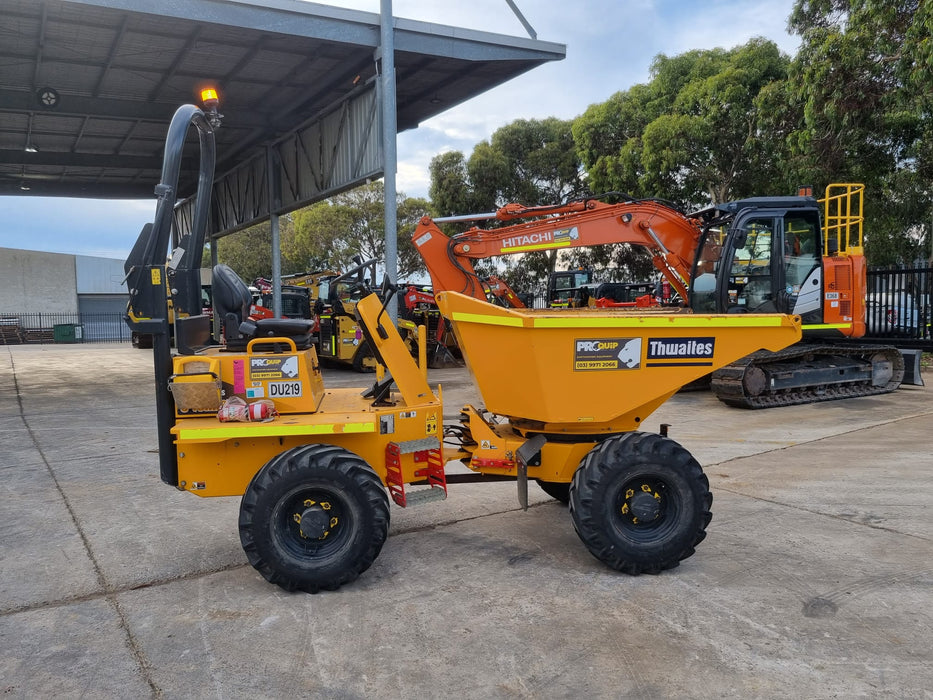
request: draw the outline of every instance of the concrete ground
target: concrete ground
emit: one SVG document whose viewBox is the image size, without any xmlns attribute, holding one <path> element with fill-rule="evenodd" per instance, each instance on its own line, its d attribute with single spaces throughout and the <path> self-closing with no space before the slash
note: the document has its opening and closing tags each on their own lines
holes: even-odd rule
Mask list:
<svg viewBox="0 0 933 700">
<path fill-rule="evenodd" d="M 0 347 L 0 697 L 68 697 L 271 698 L 723 698 L 931 697 L 933 686 L 933 405 L 931 388 L 907 387 L 884 397 L 760 411 L 729 409 L 704 392 L 677 395 L 648 420 L 647 430 L 664 421 L 707 470 L 715 499 L 708 539 L 680 567 L 656 576 L 629 577 L 604 568 L 578 541 L 565 508 L 532 486 L 532 508 L 520 511 L 512 484 L 452 486 L 449 500 L 405 510 L 393 506 L 391 534 L 376 564 L 356 582 L 330 594 L 289 594 L 265 582 L 247 563 L 237 535 L 238 499 L 203 500 L 159 482 L 150 353 L 123 346 Z M 466 370 L 434 371 L 431 382 L 443 381 L 448 415 L 474 396 Z M 362 384 L 360 375 L 330 370 L 330 383 Z"/>
</svg>

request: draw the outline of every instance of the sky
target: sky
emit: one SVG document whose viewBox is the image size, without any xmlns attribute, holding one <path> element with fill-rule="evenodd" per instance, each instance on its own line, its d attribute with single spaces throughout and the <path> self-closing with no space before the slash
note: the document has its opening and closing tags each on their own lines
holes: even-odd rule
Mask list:
<svg viewBox="0 0 933 700">
<path fill-rule="evenodd" d="M 800 42 L 785 29 L 794 0 L 513 0 L 541 40 L 566 44 L 566 58 L 534 69 L 494 89 L 421 124 L 418 128 L 398 135 L 397 189 L 410 197 L 427 197 L 430 160 L 439 153 L 456 149 L 468 157 L 477 143 L 489 139 L 495 130 L 517 119 L 572 118 L 582 114 L 589 105 L 607 100 L 614 93 L 648 81 L 651 62 L 657 54 L 676 55 L 692 49 L 731 48 L 758 36 L 773 40 L 784 52 L 792 55 Z M 153 219 L 156 201 L 115 201 L 0 196 L 0 247 L 125 259 L 143 225 Z M 516 36 L 528 37 L 524 28 L 505 0 L 393 0 L 393 14 L 397 17 Z M 328 0 L 325 4 L 378 13 L 381 0 Z"/>
</svg>

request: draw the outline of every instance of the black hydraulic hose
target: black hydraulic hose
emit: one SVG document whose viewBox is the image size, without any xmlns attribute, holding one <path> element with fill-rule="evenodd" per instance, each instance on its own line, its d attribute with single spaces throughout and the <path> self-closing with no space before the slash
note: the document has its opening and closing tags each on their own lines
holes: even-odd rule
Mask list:
<svg viewBox="0 0 933 700">
<path fill-rule="evenodd" d="M 194 260 L 199 268 L 204 235 L 206 229 L 215 159 L 214 132 L 205 115 L 196 105 L 181 106 L 174 114 L 167 133 L 161 180 L 155 189 L 158 200 L 154 222 L 145 256 L 145 265 L 160 269 L 164 263 L 170 236 L 184 144 L 190 125 L 194 124 L 198 130 L 201 150 L 196 210 L 191 240 L 192 257 L 184 256 L 182 263 L 190 266 Z M 160 474 L 162 482 L 178 486 L 178 461 L 171 429 L 174 424 L 175 405 L 168 387 L 173 365 L 166 309 L 162 323 L 162 331 L 153 335 L 153 358 L 155 378 Z"/>
<path fill-rule="evenodd" d="M 382 306 L 376 320 L 377 332 L 384 341 L 389 336 L 381 324 L 381 318 L 386 312 L 390 301 L 395 297 L 398 290 L 397 286 L 393 285 L 388 289 L 382 304 Z M 377 347 L 373 343 L 373 351 L 376 352 L 378 351 Z M 361 325 L 365 327 L 365 323 Z"/>
<path fill-rule="evenodd" d="M 379 258 L 373 258 L 359 264 L 348 271 L 331 280 L 331 284 L 333 285 L 354 275 L 368 267 L 374 267 L 379 260 Z"/>
<path fill-rule="evenodd" d="M 191 256 L 191 262 L 186 267 L 190 269 L 200 269 L 202 261 L 204 248 L 204 241 L 209 221 L 212 189 L 214 177 L 214 168 L 216 160 L 214 131 L 204 113 L 199 111 L 191 120 L 198 129 L 200 152 L 200 161 L 195 213 L 192 226 L 192 241 L 191 248 L 188 252 Z"/>
<path fill-rule="evenodd" d="M 453 249 L 456 243 L 461 242 L 461 239 L 449 238 L 447 245 L 447 254 L 450 261 L 464 276 L 467 281 L 460 291 L 465 294 L 472 296 L 479 281 L 478 275 L 474 272 L 468 271 L 460 262 L 456 255 L 454 254 Z"/>
<path fill-rule="evenodd" d="M 213 182 L 215 157 L 215 145 L 213 129 L 203 111 L 195 105 L 187 104 L 178 108 L 173 116 L 167 133 L 161 179 L 155 190 L 158 200 L 150 242 L 146 249 L 145 264 L 158 265 L 164 261 L 170 238 L 184 146 L 189 127 L 193 124 L 198 129 L 200 150 L 200 162 L 195 214 L 193 219 L 191 252 L 197 265 L 188 264 L 186 268 L 200 267 L 203 251 L 203 244 L 210 211 L 210 195 Z"/>
</svg>

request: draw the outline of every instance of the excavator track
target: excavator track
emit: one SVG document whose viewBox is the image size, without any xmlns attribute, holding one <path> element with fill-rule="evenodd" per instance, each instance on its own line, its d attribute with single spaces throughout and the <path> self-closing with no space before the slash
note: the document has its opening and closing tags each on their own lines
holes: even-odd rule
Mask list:
<svg viewBox="0 0 933 700">
<path fill-rule="evenodd" d="M 758 351 L 712 373 L 711 388 L 718 399 L 731 406 L 746 408 L 768 408 L 882 394 L 896 390 L 904 378 L 904 362 L 901 353 L 892 346 L 821 344 L 804 343 L 776 352 Z"/>
</svg>

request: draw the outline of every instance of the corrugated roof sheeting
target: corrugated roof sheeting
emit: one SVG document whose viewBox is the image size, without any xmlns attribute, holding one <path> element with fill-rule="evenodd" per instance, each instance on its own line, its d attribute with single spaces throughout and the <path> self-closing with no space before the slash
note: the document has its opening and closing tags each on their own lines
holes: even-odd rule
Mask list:
<svg viewBox="0 0 933 700">
<path fill-rule="evenodd" d="M 375 49 L 379 41 L 379 15 L 287 0 L 188 0 L 179 3 L 156 0 L 0 0 L 0 194 L 23 194 L 136 198 L 150 196 L 159 176 L 165 133 L 171 115 L 181 103 L 196 101 L 199 88 L 211 83 L 221 91 L 224 125 L 217 135 L 218 173 L 231 173 L 238 165 L 264 155 L 269 146 L 280 150 L 283 164 L 291 157 L 294 170 L 281 175 L 301 183 L 292 199 L 297 202 L 344 187 L 361 172 L 367 177 L 380 170 L 379 132 L 373 128 L 371 102 L 365 110 L 351 107 L 338 119 L 339 105 L 360 99 L 361 86 L 371 85 L 376 77 Z M 564 57 L 563 45 L 417 22 L 395 18 L 398 130 L 405 130 L 541 63 Z M 320 169 L 310 160 L 299 166 L 300 143 L 318 129 Z M 179 186 L 182 195 L 194 190 L 195 174 L 185 170 Z M 285 145 L 289 137 L 296 144 L 293 153 Z M 355 143 L 339 144 L 342 138 L 360 139 Z M 252 211 L 253 204 L 241 204 L 240 211 Z"/>
</svg>

